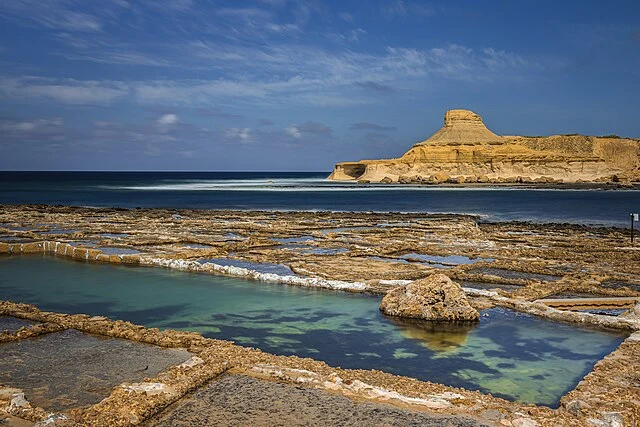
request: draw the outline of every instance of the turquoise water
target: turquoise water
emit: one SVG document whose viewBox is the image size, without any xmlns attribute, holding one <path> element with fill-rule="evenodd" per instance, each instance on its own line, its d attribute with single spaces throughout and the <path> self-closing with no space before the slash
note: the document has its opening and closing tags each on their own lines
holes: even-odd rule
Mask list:
<svg viewBox="0 0 640 427">
<path fill-rule="evenodd" d="M 36 304 L 42 309 L 66 312 L 98 314 L 155 327 L 198 331 L 209 337 L 235 340 L 238 344 L 257 347 L 272 353 L 317 358 L 334 366 L 379 370 L 491 393 L 513 400 L 556 406 L 560 397 L 573 388 L 597 361 L 617 347 L 624 338 L 621 334 L 580 328 L 502 309 L 485 310 L 478 325 L 442 325 L 388 318 L 379 313 L 379 297 L 268 284 L 225 277 L 152 268 L 89 264 L 51 257 L 0 257 L 0 298 Z"/>
</svg>

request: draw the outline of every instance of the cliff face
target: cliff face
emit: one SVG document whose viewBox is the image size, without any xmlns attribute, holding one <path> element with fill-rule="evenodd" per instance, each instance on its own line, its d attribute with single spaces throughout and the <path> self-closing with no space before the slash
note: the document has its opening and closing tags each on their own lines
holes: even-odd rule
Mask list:
<svg viewBox="0 0 640 427">
<path fill-rule="evenodd" d="M 384 160 L 365 160 L 358 162 L 346 162 L 337 164 L 329 179 L 338 180 L 353 180 L 375 182 L 419 182 L 436 183 L 448 181 L 453 182 L 579 182 L 640 181 L 640 140 L 576 135 L 557 135 L 545 137 L 499 136 L 487 129 L 479 115 L 467 110 L 451 110 L 446 112 L 443 127 L 430 138 L 416 144 L 400 158 Z"/>
</svg>

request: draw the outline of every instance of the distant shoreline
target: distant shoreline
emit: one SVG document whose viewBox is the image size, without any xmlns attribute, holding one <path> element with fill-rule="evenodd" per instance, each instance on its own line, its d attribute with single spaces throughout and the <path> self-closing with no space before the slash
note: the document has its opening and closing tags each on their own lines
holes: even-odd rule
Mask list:
<svg viewBox="0 0 640 427">
<path fill-rule="evenodd" d="M 507 189 L 532 189 L 557 190 L 640 190 L 640 183 L 622 183 L 604 182 L 602 183 L 458 183 L 442 183 L 438 184 L 418 183 L 361 183 L 363 184 L 354 183 L 353 186 L 366 187 L 420 187 L 443 188 L 484 188 Z"/>
</svg>

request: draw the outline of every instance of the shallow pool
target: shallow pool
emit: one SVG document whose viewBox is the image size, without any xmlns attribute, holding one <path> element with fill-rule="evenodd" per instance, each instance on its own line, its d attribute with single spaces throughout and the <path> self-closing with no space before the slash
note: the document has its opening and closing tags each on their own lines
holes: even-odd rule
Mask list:
<svg viewBox="0 0 640 427">
<path fill-rule="evenodd" d="M 556 406 L 560 397 L 574 387 L 597 361 L 617 347 L 625 336 L 617 333 L 584 329 L 502 309 L 485 310 L 478 325 L 442 325 L 388 318 L 379 313 L 379 297 L 262 283 L 205 274 L 188 273 L 157 268 L 93 264 L 43 256 L 0 257 L 0 298 L 36 304 L 42 309 L 66 312 L 98 314 L 155 327 L 198 331 L 209 337 L 234 340 L 239 344 L 257 347 L 272 353 L 316 358 L 339 367 L 374 369 L 487 392 L 513 400 Z"/>
</svg>

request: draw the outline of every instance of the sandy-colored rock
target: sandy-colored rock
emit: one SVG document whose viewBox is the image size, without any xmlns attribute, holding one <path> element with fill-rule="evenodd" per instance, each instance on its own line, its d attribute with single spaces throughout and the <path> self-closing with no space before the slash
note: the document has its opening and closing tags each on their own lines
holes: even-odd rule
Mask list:
<svg viewBox="0 0 640 427">
<path fill-rule="evenodd" d="M 32 243 L 27 243 L 21 244 L 21 252 L 26 253 L 39 253 L 43 252 L 43 244 L 40 242 L 30 242 Z"/>
<path fill-rule="evenodd" d="M 500 136 L 487 129 L 479 115 L 469 110 L 451 110 L 446 112 L 443 127 L 431 137 L 416 144 L 400 158 L 384 160 L 364 160 L 357 162 L 345 162 L 337 164 L 329 178 L 335 180 L 366 180 L 379 183 L 385 177 L 407 177 L 418 174 L 422 176 L 486 176 L 488 180 L 505 178 L 508 183 L 516 183 L 509 177 L 523 177 L 525 183 L 534 182 L 538 183 L 591 181 L 608 182 L 640 182 L 640 139 L 586 136 L 577 134 L 542 137 L 512 136 Z M 427 183 L 441 183 L 447 180 L 435 179 Z"/>
<path fill-rule="evenodd" d="M 441 172 L 436 172 L 432 177 L 434 182 L 437 183 L 441 183 L 446 182 L 449 178 L 449 176 L 448 175 Z"/>
<path fill-rule="evenodd" d="M 477 114 L 471 111 L 458 109 L 459 110 L 450 110 L 445 113 L 444 121 L 444 125 L 441 129 L 428 139 L 417 144 L 415 146 L 430 145 L 446 145 L 451 146 L 485 144 L 501 144 L 502 138 L 489 130 L 484 124 L 481 117 Z"/>
<path fill-rule="evenodd" d="M 418 280 L 408 285 L 396 288 L 387 293 L 381 302 L 380 309 L 383 313 L 394 316 L 413 318 L 435 321 L 477 321 L 479 317 L 479 312 L 470 305 L 464 292 L 458 284 L 453 282 L 446 276 L 442 274 L 434 274 L 424 279 Z"/>
<path fill-rule="evenodd" d="M 632 308 L 627 312 L 620 316 L 625 317 L 627 317 L 640 318 L 640 302 L 637 302 L 633 308 Z"/>
</svg>

